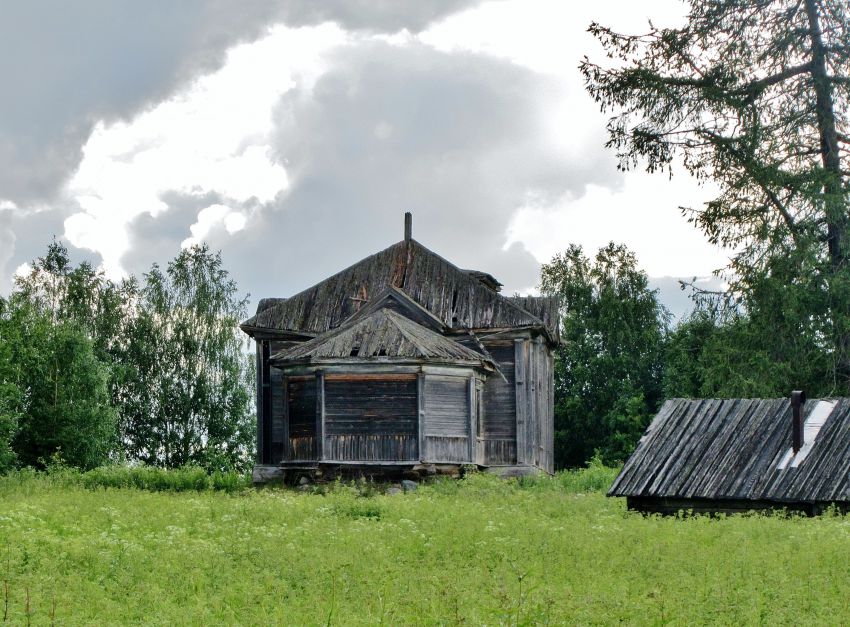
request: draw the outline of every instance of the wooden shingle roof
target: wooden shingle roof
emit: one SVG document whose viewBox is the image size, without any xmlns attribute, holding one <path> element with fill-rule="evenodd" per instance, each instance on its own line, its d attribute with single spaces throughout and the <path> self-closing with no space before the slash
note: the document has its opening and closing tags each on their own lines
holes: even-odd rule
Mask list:
<svg viewBox="0 0 850 627">
<path fill-rule="evenodd" d="M 413 239 L 402 241 L 357 263 L 312 287 L 286 299 L 265 300 L 256 315 L 240 325 L 246 332 L 281 331 L 317 335 L 337 327 L 357 311 L 359 305 L 395 286 L 450 328 L 461 329 L 481 329 L 531 327 L 540 328 L 552 339 L 557 337 L 557 316 L 546 321 L 524 308 L 521 303 L 499 294 L 473 275 L 455 266 Z"/>
<path fill-rule="evenodd" d="M 850 502 L 850 398 L 810 400 L 804 404 L 804 417 L 811 418 L 819 411 L 822 425 L 801 451 L 809 447 L 805 455 L 791 463 L 792 412 L 788 399 L 670 400 L 663 405 L 609 491 L 609 496 L 648 497 L 654 498 L 762 500 L 783 503 L 809 503 Z"/>
<path fill-rule="evenodd" d="M 382 308 L 362 316 L 356 317 L 341 326 L 304 343 L 277 354 L 271 360 L 278 367 L 294 362 L 327 360 L 336 361 L 359 361 L 377 358 L 388 358 L 392 360 L 426 360 L 430 362 L 466 362 L 493 367 L 485 356 L 431 330 L 388 308 Z"/>
</svg>

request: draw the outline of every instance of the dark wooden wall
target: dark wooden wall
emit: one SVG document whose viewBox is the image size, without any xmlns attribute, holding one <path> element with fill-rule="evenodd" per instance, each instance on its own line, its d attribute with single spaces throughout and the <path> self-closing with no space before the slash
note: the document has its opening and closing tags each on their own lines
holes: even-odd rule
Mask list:
<svg viewBox="0 0 850 627">
<path fill-rule="evenodd" d="M 316 415 L 317 385 L 315 376 L 287 377 L 285 384 L 287 398 L 288 434 L 289 444 L 287 455 L 288 461 L 303 461 L 316 459 Z"/>
<path fill-rule="evenodd" d="M 418 459 L 418 400 L 416 375 L 379 375 L 369 376 L 327 375 L 325 382 L 325 418 L 324 459 L 339 461 L 405 461 Z"/>
<path fill-rule="evenodd" d="M 271 391 L 270 389 L 271 401 L 270 434 L 271 434 L 270 457 L 272 463 L 277 464 L 284 460 L 286 443 L 285 402 L 283 380 L 282 372 L 278 369 L 270 368 L 270 375 Z"/>
</svg>

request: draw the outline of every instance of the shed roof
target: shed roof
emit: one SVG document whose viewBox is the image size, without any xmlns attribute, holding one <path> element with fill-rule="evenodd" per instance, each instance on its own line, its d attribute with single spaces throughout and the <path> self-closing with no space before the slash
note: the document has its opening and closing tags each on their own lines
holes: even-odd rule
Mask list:
<svg viewBox="0 0 850 627">
<path fill-rule="evenodd" d="M 388 308 L 381 308 L 366 315 L 356 317 L 343 325 L 302 344 L 274 355 L 272 361 L 277 365 L 295 362 L 321 360 L 362 360 L 375 358 L 408 359 L 447 362 L 461 361 L 492 366 L 486 357 L 462 345 L 427 328 Z"/>
<path fill-rule="evenodd" d="M 803 406 L 807 429 L 817 414 L 822 425 L 815 435 L 811 432 L 801 452 L 808 447 L 806 454 L 793 463 L 788 463 L 792 439 L 792 412 L 788 399 L 670 400 L 663 405 L 609 491 L 609 496 L 654 497 L 664 498 L 765 500 L 791 503 L 840 502 L 850 501 L 850 398 L 810 400 Z"/>
<path fill-rule="evenodd" d="M 544 330 L 552 340 L 557 338 L 557 318 L 545 321 L 513 300 L 498 293 L 474 276 L 452 264 L 413 239 L 401 241 L 378 253 L 366 258 L 325 280 L 287 299 L 265 300 L 254 316 L 241 325 L 249 333 L 260 331 L 283 331 L 312 334 L 321 334 L 338 326 L 356 312 L 359 303 L 381 294 L 389 287 L 399 288 L 418 304 L 430 312 L 450 328 L 498 328 L 535 327 Z"/>
</svg>

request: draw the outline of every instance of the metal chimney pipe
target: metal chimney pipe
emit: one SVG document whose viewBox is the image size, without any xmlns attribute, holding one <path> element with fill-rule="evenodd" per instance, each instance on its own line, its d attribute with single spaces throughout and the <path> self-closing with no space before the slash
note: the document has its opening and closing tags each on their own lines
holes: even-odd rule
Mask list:
<svg viewBox="0 0 850 627">
<path fill-rule="evenodd" d="M 404 240 L 409 242 L 412 238 L 412 212 L 406 212 L 404 216 Z"/>
<path fill-rule="evenodd" d="M 791 391 L 792 420 L 792 448 L 795 455 L 801 449 L 804 443 L 804 425 L 802 408 L 807 399 L 804 391 Z"/>
</svg>

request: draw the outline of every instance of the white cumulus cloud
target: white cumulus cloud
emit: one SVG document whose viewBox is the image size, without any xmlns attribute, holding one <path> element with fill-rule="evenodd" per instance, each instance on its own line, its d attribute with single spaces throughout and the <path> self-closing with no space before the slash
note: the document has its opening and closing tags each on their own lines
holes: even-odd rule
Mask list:
<svg viewBox="0 0 850 627">
<path fill-rule="evenodd" d="M 271 201 L 290 187 L 285 165 L 274 158 L 272 143 L 274 109 L 284 92 L 312 81 L 322 72 L 322 53 L 345 42 L 345 34 L 334 25 L 293 29 L 276 26 L 261 40 L 232 48 L 222 69 L 195 80 L 187 90 L 128 121 L 110 124 L 98 123 L 84 147 L 82 162 L 66 188 L 81 210 L 65 219 L 65 235 L 73 245 L 100 253 L 107 274 L 116 278 L 124 273 L 120 260 L 130 247 L 126 227 L 133 218 L 145 213 L 155 216 L 169 208 L 162 195 L 167 192 L 200 197 L 213 193 L 238 209 L 222 214 L 220 204 L 202 209 L 187 241 L 199 241 L 219 219 L 230 234 L 244 227 L 252 208 Z"/>
</svg>

